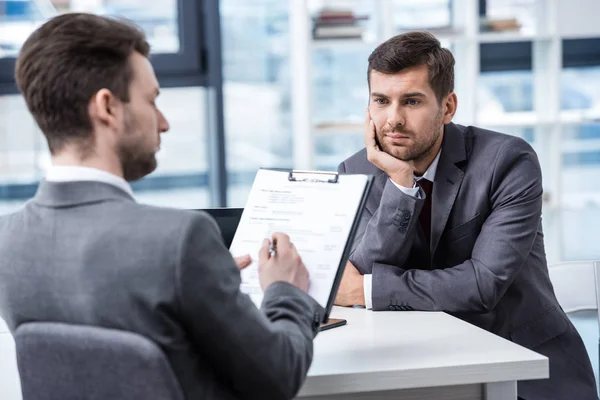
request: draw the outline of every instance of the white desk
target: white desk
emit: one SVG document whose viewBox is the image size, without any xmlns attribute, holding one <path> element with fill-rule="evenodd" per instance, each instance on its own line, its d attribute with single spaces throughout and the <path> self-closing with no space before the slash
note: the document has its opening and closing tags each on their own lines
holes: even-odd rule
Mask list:
<svg viewBox="0 0 600 400">
<path fill-rule="evenodd" d="M 348 325 L 321 332 L 316 339 L 314 360 L 306 382 L 299 395 L 300 399 L 361 400 L 405 399 L 450 400 L 459 399 L 516 400 L 516 380 L 548 378 L 548 363 L 546 358 L 459 320 L 442 313 L 400 312 L 374 312 L 336 307 L 331 316 L 348 319 Z M 21 395 L 13 341 L 9 333 L 0 333 L 0 400 L 21 400 Z"/>
<path fill-rule="evenodd" d="M 460 320 L 443 313 L 407 312 L 373 312 L 360 309 L 341 308 L 335 307 L 331 317 L 348 319 L 348 325 L 319 333 L 315 342 L 314 359 L 306 382 L 299 395 L 303 399 L 345 399 L 349 400 L 412 399 L 444 400 L 459 399 L 516 400 L 516 380 L 545 379 L 549 374 L 547 358 Z"/>
</svg>

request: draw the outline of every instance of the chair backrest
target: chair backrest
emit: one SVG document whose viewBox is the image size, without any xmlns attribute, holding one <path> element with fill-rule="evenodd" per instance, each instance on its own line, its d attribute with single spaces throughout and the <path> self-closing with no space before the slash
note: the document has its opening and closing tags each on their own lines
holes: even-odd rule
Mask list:
<svg viewBox="0 0 600 400">
<path fill-rule="evenodd" d="M 600 273 L 597 271 L 600 266 L 600 262 L 588 261 L 581 262 L 568 262 L 550 265 L 548 269 L 555 293 L 559 303 L 565 312 L 569 313 L 586 310 L 598 310 L 598 304 L 600 301 L 600 281 Z"/>
<path fill-rule="evenodd" d="M 213 217 L 220 229 L 223 240 L 226 247 L 229 248 L 232 242 L 243 212 L 243 208 L 213 208 L 209 209 L 201 209 Z"/>
<path fill-rule="evenodd" d="M 78 399 L 110 399 L 114 400 L 157 399 L 180 400 L 184 398 L 178 383 L 165 356 L 158 346 L 145 337 L 134 333 L 97 327 L 56 323 L 34 322 L 20 325 L 14 334 L 18 366 L 23 396 L 23 400 Z"/>
</svg>

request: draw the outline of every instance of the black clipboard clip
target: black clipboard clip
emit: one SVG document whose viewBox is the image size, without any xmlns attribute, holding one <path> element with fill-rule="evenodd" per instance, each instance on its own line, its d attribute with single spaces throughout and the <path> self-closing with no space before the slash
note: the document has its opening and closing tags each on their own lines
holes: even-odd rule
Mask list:
<svg viewBox="0 0 600 400">
<path fill-rule="evenodd" d="M 293 170 L 289 172 L 288 180 L 295 182 L 313 182 L 334 183 L 338 183 L 339 179 L 339 175 L 337 172 L 321 171 L 294 170 Z M 299 175 L 303 175 L 300 178 Z"/>
</svg>

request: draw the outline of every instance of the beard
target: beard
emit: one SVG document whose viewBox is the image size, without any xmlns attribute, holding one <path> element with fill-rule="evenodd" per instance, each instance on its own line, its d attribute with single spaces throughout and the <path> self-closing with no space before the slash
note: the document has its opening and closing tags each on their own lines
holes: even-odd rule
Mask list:
<svg viewBox="0 0 600 400">
<path fill-rule="evenodd" d="M 432 122 L 422 133 L 418 134 L 413 131 L 406 130 L 401 126 L 377 132 L 376 137 L 378 144 L 383 151 L 396 158 L 403 161 L 418 161 L 428 156 L 431 152 L 441 134 L 442 122 L 443 117 L 441 107 L 438 113 Z M 409 147 L 400 145 L 395 145 L 385 140 L 386 135 L 391 133 L 397 133 L 405 135 L 412 139 L 413 145 Z"/>
<path fill-rule="evenodd" d="M 135 120 L 133 116 L 130 112 L 126 112 L 124 126 L 125 131 L 124 138 L 121 142 L 118 150 L 120 163 L 122 168 L 124 179 L 129 182 L 138 180 L 149 174 L 157 168 L 156 151 L 154 147 L 150 150 L 146 149 L 147 145 L 146 139 L 147 135 L 137 130 Z"/>
</svg>

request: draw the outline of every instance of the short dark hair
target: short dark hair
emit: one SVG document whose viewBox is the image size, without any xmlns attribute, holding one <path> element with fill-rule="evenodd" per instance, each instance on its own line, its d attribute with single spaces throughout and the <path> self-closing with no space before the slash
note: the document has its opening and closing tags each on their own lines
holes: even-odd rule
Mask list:
<svg viewBox="0 0 600 400">
<path fill-rule="evenodd" d="M 429 73 L 429 82 L 439 102 L 447 95 L 454 90 L 454 67 L 455 61 L 451 52 L 447 49 L 442 47 L 438 39 L 430 33 L 425 31 L 414 31 L 395 36 L 381 44 L 372 52 L 368 59 L 368 82 L 370 86 L 371 71 L 375 71 L 385 74 L 395 74 L 407 68 L 427 65 Z"/>
<path fill-rule="evenodd" d="M 17 84 L 26 101 L 29 110 L 47 139 L 51 153 L 55 153 L 69 141 L 77 141 L 83 144 L 88 143 L 91 138 L 92 124 L 88 112 L 89 101 L 95 93 L 104 88 L 108 89 L 123 102 L 129 102 L 129 88 L 133 75 L 129 62 L 129 58 L 133 52 L 138 52 L 147 57 L 150 49 L 144 34 L 136 25 L 122 20 L 85 13 L 69 13 L 52 18 L 36 30 L 25 42 L 17 59 L 15 73 Z"/>
</svg>

